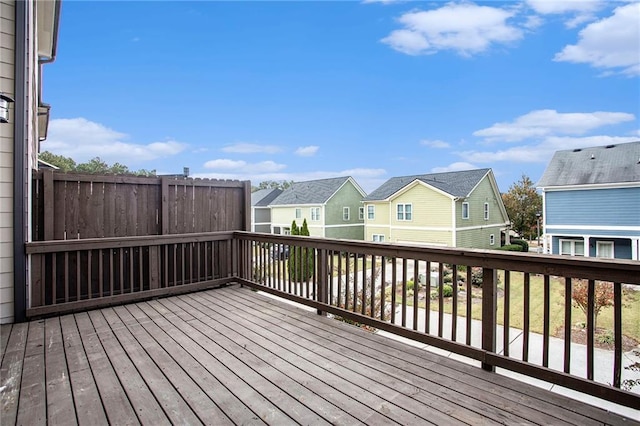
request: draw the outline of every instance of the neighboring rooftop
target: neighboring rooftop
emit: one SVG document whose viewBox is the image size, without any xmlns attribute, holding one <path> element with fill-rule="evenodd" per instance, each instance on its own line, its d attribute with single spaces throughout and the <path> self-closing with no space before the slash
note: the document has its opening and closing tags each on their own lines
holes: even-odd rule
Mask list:
<svg viewBox="0 0 640 426">
<path fill-rule="evenodd" d="M 640 141 L 626 143 L 614 144 L 603 146 L 557 151 L 550 162 L 537 185 L 542 188 L 547 187 L 573 185 L 604 184 L 634 182 L 640 182 Z"/>
<path fill-rule="evenodd" d="M 276 198 L 284 191 L 278 188 L 264 188 L 251 193 L 251 205 L 258 207 L 266 207 Z"/>
<path fill-rule="evenodd" d="M 330 178 L 294 183 L 275 199 L 271 203 L 271 205 L 287 205 L 322 204 L 328 201 L 345 182 L 350 179 L 349 175 L 344 177 Z"/>
<path fill-rule="evenodd" d="M 409 184 L 417 180 L 443 191 L 455 197 L 467 197 L 473 189 L 490 170 L 487 168 L 471 170 L 406 176 L 391 178 L 365 198 L 364 201 L 368 201 L 385 200 Z"/>
</svg>

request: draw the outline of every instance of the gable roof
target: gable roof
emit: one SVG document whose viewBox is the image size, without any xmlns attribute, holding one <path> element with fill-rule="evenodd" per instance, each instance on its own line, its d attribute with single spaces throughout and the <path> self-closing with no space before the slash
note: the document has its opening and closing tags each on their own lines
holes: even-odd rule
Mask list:
<svg viewBox="0 0 640 426">
<path fill-rule="evenodd" d="M 485 168 L 472 170 L 429 174 L 394 177 L 390 179 L 367 196 L 363 201 L 377 201 L 386 200 L 406 186 L 417 180 L 436 188 L 455 197 L 467 197 L 470 193 L 491 169 Z"/>
<path fill-rule="evenodd" d="M 640 141 L 635 142 L 578 149 L 557 151 L 551 160 L 537 185 L 540 188 L 557 186 L 640 182 Z"/>
<path fill-rule="evenodd" d="M 355 182 L 348 176 L 342 177 L 323 179 L 294 183 L 275 199 L 271 203 L 271 205 L 295 205 L 318 204 L 325 204 L 349 179 L 353 182 L 360 192 L 361 191 Z"/>
<path fill-rule="evenodd" d="M 265 188 L 251 193 L 251 205 L 257 207 L 265 207 L 269 205 L 272 201 L 280 195 L 283 191 L 282 189 L 274 188 Z"/>
</svg>

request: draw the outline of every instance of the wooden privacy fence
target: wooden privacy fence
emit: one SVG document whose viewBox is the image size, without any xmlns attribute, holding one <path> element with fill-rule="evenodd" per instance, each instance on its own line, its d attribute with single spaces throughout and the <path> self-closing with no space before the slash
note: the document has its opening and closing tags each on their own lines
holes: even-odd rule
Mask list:
<svg viewBox="0 0 640 426">
<path fill-rule="evenodd" d="M 34 172 L 33 189 L 33 241 L 39 241 L 177 234 L 241 230 L 250 230 L 250 181 L 240 181 L 197 179 L 178 179 L 171 177 L 143 177 L 108 175 L 91 175 L 55 172 L 50 170 Z"/>
</svg>

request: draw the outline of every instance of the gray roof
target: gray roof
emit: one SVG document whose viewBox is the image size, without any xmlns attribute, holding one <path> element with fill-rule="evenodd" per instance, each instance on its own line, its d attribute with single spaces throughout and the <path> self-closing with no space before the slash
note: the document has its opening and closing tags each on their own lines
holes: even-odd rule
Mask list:
<svg viewBox="0 0 640 426">
<path fill-rule="evenodd" d="M 550 162 L 537 185 L 539 187 L 546 187 L 572 185 L 599 184 L 633 182 L 640 182 L 640 141 L 635 142 L 577 149 L 557 151 Z"/>
<path fill-rule="evenodd" d="M 412 182 L 418 180 L 447 193 L 455 197 L 467 197 L 470 193 L 480 181 L 490 170 L 488 168 L 472 170 L 429 174 L 415 175 L 391 178 L 382 185 L 367 196 L 363 201 L 372 201 L 385 200 Z"/>
<path fill-rule="evenodd" d="M 251 193 L 251 205 L 258 207 L 265 207 L 269 205 L 276 197 L 280 195 L 283 191 L 282 189 L 274 188 L 266 188 Z"/>
<path fill-rule="evenodd" d="M 270 205 L 294 205 L 317 204 L 323 204 L 329 200 L 335 193 L 350 177 L 340 177 L 293 183 L 293 184 L 279 195 Z"/>
</svg>

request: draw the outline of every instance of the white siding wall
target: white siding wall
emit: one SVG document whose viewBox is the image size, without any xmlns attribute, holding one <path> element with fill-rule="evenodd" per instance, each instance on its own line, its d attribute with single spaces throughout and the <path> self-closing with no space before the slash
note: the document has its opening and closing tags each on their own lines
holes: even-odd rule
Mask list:
<svg viewBox="0 0 640 426">
<path fill-rule="evenodd" d="M 15 118 L 14 109 L 10 108 L 10 123 L 0 124 L 0 323 L 12 322 L 14 313 L 13 295 L 14 289 L 13 258 L 13 154 L 14 139 L 13 124 Z M 14 97 L 15 69 L 15 0 L 0 0 L 0 91 Z"/>
</svg>

